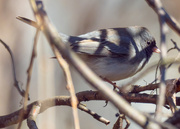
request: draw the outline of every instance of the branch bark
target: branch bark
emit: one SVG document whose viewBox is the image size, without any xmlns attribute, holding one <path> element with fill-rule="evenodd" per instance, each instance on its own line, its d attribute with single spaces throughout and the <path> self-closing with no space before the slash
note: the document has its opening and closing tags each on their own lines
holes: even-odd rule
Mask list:
<svg viewBox="0 0 180 129">
<path fill-rule="evenodd" d="M 56 106 L 71 106 L 71 97 L 69 96 L 58 96 L 51 98 L 34 102 L 28 105 L 25 113 L 23 119 L 24 120 L 28 118 L 34 104 L 35 106 L 38 102 L 38 105 L 42 105 L 40 107 L 39 114 L 43 112 L 49 108 Z M 128 94 L 122 94 L 122 98 L 123 97 L 130 102 L 143 103 L 157 104 L 156 103 L 157 95 L 142 94 L 130 93 Z M 108 100 L 101 92 L 97 91 L 84 91 L 76 94 L 76 96 L 79 102 L 96 100 L 103 101 Z M 16 124 L 20 122 L 20 118 L 19 113 L 20 113 L 22 109 L 19 110 L 14 112 L 8 115 L 2 116 L 0 116 L 0 128 L 3 128 L 11 125 Z M 180 106 L 180 97 L 176 97 L 176 100 L 177 106 Z M 87 113 L 91 115 L 88 111 L 84 110 L 80 107 L 78 105 L 78 109 Z M 105 120 L 105 122 L 103 118 L 102 122 L 101 120 L 97 120 L 99 121 L 106 124 L 109 123 L 108 120 Z M 167 100 L 165 104 L 168 104 Z M 93 114 L 92 116 L 94 117 Z M 169 122 L 168 120 L 167 122 Z"/>
</svg>

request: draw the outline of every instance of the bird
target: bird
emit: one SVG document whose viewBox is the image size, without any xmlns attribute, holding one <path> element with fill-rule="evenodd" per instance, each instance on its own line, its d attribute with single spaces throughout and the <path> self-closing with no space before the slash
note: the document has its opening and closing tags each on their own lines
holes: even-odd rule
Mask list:
<svg viewBox="0 0 180 129">
<path fill-rule="evenodd" d="M 64 43 L 68 44 L 71 48 L 90 68 L 93 71 L 99 76 L 104 79 L 110 81 L 117 81 L 125 79 L 130 77 L 141 71 L 148 62 L 154 52 L 157 53 L 161 53 L 160 49 L 156 45 L 155 39 L 147 28 L 139 26 L 128 26 L 130 27 L 116 28 L 102 29 L 93 31 L 88 33 L 77 36 L 70 36 L 63 33 L 58 33 Z M 33 21 L 23 17 L 16 17 L 20 20 L 37 28 L 38 27 L 37 23 Z"/>
<path fill-rule="evenodd" d="M 116 81 L 125 79 L 130 77 L 134 75 L 143 69 L 143 67 L 147 64 L 153 53 L 160 53 L 160 49 L 156 45 L 155 38 L 151 34 L 147 28 L 138 26 L 129 26 L 131 27 L 120 28 L 116 28 L 102 29 L 90 32 L 77 36 L 70 36 L 59 32 L 60 37 L 61 37 L 63 42 L 69 44 L 72 50 L 77 53 L 80 58 L 89 66 L 91 70 L 104 79 L 110 81 Z"/>
</svg>

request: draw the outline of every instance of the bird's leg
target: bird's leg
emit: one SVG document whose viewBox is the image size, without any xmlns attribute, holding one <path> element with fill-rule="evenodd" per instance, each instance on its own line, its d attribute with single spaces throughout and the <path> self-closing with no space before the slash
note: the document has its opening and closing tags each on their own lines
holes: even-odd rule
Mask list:
<svg viewBox="0 0 180 129">
<path fill-rule="evenodd" d="M 104 78 L 100 76 L 103 80 L 107 82 L 113 86 L 113 90 L 115 91 L 117 87 L 118 90 L 120 88 L 116 85 L 117 84 L 113 82 L 106 78 Z M 108 100 L 106 100 L 105 103 L 106 103 L 104 107 L 106 107 L 108 103 Z"/>
<path fill-rule="evenodd" d="M 119 89 L 119 87 L 115 84 L 117 83 L 113 82 L 106 78 L 103 78 L 103 80 L 107 82 L 113 86 L 113 90 L 117 89 L 115 88 Z"/>
</svg>

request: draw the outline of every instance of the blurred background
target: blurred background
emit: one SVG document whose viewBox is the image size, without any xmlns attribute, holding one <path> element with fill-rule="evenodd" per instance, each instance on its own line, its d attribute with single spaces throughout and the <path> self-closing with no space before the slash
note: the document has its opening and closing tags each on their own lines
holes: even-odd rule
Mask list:
<svg viewBox="0 0 180 129">
<path fill-rule="evenodd" d="M 59 32 L 62 32 L 69 35 L 78 35 L 99 29 L 106 28 L 133 26 L 135 25 L 147 27 L 155 37 L 157 42 L 157 46 L 160 46 L 160 37 L 158 17 L 145 1 L 139 0 L 134 1 L 130 0 L 53 0 L 43 0 L 44 4 L 47 11 L 48 15 Z M 29 65 L 33 43 L 33 39 L 36 29 L 15 19 L 18 16 L 23 16 L 34 20 L 34 17 L 28 0 L 0 0 L 0 38 L 8 44 L 14 55 L 16 70 L 17 74 L 17 78 L 24 90 L 25 88 L 27 76 L 26 72 Z M 38 41 L 37 54 L 33 68 L 30 91 L 30 103 L 37 100 L 40 100 L 59 95 L 70 95 L 66 89 L 66 82 L 63 73 L 56 60 L 51 59 L 49 58 L 54 56 L 43 34 L 41 33 Z M 13 80 L 10 56 L 6 49 L 0 44 L 0 115 L 5 115 L 13 112 L 21 108 L 22 97 L 21 97 L 16 89 L 13 85 Z M 103 101 L 93 101 L 89 102 L 85 102 L 86 106 L 112 122 L 107 126 L 97 121 L 87 114 L 81 111 L 79 111 L 81 129 L 112 129 L 113 125 L 117 119 L 115 115 L 119 111 L 110 103 L 104 108 L 105 102 Z M 40 129 L 49 129 L 47 128 L 56 129 L 73 129 L 73 119 L 71 107 L 64 107 L 54 107 L 37 116 L 37 124 Z M 179 8 L 180 2 L 179 0 L 171 0 L 173 1 L 162 0 L 163 5 L 168 12 L 180 22 Z M 76 92 L 88 90 L 94 90 L 91 86 L 87 84 L 77 72 L 72 68 L 72 74 Z M 155 106 L 152 104 L 141 104 L 133 103 L 132 106 L 137 109 L 144 112 L 151 113 L 155 112 Z M 171 39 L 180 44 L 180 38 L 170 29 L 168 30 L 166 41 L 169 49 L 173 46 L 170 40 Z M 142 85 L 146 85 L 154 80 L 155 68 L 153 71 L 142 78 L 135 84 Z M 176 65 L 167 71 L 166 79 L 178 78 L 179 74 Z M 157 62 L 159 59 L 159 54 L 154 54 L 149 63 L 144 70 L 153 62 Z M 139 129 L 140 127 L 135 124 L 132 121 L 129 129 Z M 133 77 L 122 81 L 118 81 L 117 84 L 120 85 L 132 79 Z M 178 52 L 174 51 L 168 54 L 168 56 L 176 56 Z M 26 122 L 24 120 L 22 127 L 24 129 L 28 129 Z M 7 129 L 12 129 L 17 128 L 17 125 L 7 127 Z M 163 112 L 169 112 L 166 108 Z"/>
</svg>

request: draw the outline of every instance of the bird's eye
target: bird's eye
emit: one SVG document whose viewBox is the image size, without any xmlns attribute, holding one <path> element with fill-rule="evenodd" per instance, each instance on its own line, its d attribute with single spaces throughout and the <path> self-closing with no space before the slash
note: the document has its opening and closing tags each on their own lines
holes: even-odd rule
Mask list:
<svg viewBox="0 0 180 129">
<path fill-rule="evenodd" d="M 149 41 L 147 41 L 147 44 L 150 45 L 152 43 Z"/>
</svg>

